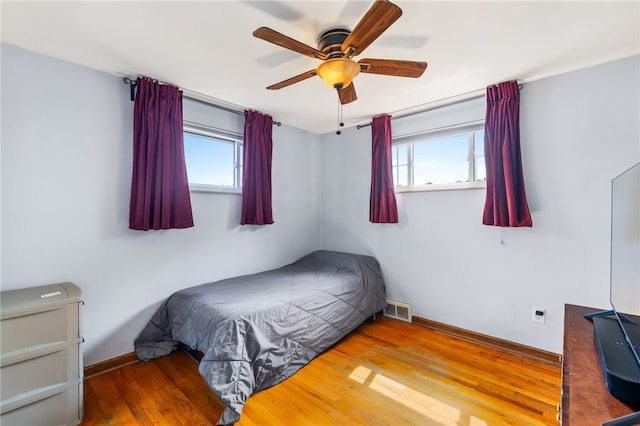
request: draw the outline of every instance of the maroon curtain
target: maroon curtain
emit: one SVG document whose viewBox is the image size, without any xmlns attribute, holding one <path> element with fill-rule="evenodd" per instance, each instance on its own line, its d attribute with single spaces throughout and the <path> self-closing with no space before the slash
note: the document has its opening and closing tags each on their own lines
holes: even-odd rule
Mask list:
<svg viewBox="0 0 640 426">
<path fill-rule="evenodd" d="M 383 115 L 372 119 L 372 160 L 371 181 L 370 204 L 370 222 L 375 223 L 398 223 L 398 217 L 393 178 L 392 167 L 391 124 L 391 116 L 387 115 Z"/>
<path fill-rule="evenodd" d="M 485 148 L 485 158 L 487 174 L 487 191 L 483 216 L 483 224 L 505 227 L 532 227 L 532 221 L 526 198 L 521 157 L 519 122 L 519 89 L 516 81 L 501 83 L 497 86 L 488 86 L 486 93 Z"/>
<path fill-rule="evenodd" d="M 258 112 L 245 110 L 245 117 L 243 159 L 243 167 L 241 224 L 263 225 L 274 223 L 272 215 L 272 184 L 271 180 L 272 158 L 272 117 Z"/>
<path fill-rule="evenodd" d="M 132 175 L 129 227 L 135 230 L 185 228 L 194 226 L 192 213 L 184 154 L 183 137 L 182 92 L 176 87 L 161 84 L 148 78 L 138 78 L 136 84 L 137 91 L 134 104 L 133 170 Z"/>
</svg>

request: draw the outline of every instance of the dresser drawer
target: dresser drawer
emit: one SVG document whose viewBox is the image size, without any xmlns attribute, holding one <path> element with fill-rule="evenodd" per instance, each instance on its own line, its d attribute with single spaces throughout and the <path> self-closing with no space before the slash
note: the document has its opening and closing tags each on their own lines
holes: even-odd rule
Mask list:
<svg viewBox="0 0 640 426">
<path fill-rule="evenodd" d="M 2 379 L 0 383 L 1 395 L 3 402 L 10 398 L 29 393 L 38 392 L 39 389 L 43 389 L 62 384 L 66 385 L 76 383 L 80 380 L 79 373 L 79 352 L 78 343 L 55 352 L 3 366 L 0 370 Z"/>
<path fill-rule="evenodd" d="M 0 322 L 0 346 L 2 354 L 35 346 L 58 342 L 73 341 L 77 340 L 79 336 L 78 304 L 70 304 L 58 308 L 5 319 Z"/>
<path fill-rule="evenodd" d="M 0 424 L 3 426 L 46 426 L 69 425 L 77 425 L 81 422 L 82 414 L 82 383 L 69 387 L 61 392 L 5 413 L 0 416 Z"/>
</svg>

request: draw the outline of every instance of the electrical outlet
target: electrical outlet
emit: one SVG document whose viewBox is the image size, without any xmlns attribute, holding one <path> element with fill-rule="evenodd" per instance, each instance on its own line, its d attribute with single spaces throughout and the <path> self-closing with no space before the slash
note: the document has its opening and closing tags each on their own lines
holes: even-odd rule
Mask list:
<svg viewBox="0 0 640 426">
<path fill-rule="evenodd" d="M 532 321 L 535 322 L 543 324 L 545 323 L 545 313 L 546 313 L 544 308 L 534 307 L 532 307 Z"/>
</svg>

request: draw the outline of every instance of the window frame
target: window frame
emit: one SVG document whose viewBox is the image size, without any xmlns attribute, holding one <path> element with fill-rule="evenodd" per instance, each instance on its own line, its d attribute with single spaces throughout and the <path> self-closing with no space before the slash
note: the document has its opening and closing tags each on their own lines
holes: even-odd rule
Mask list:
<svg viewBox="0 0 640 426">
<path fill-rule="evenodd" d="M 183 126 L 183 134 L 187 133 L 198 136 L 230 143 L 234 143 L 234 158 L 233 162 L 234 176 L 234 183 L 233 187 L 217 185 L 213 185 L 193 183 L 189 182 L 189 188 L 190 192 L 224 193 L 242 194 L 242 173 L 243 161 L 242 157 L 243 151 L 243 135 L 196 123 L 184 121 Z"/>
<path fill-rule="evenodd" d="M 484 131 L 484 120 L 443 127 L 396 137 L 392 137 L 392 149 L 396 149 L 400 146 L 407 145 L 407 161 L 401 163 L 398 159 L 396 164 L 392 165 L 393 173 L 397 174 L 395 182 L 400 181 L 399 176 L 399 165 L 407 166 L 406 186 L 394 186 L 395 193 L 411 192 L 480 189 L 486 188 L 486 178 L 483 180 L 475 180 L 477 176 L 476 169 L 476 160 L 475 137 L 476 133 Z M 463 135 L 467 134 L 468 140 L 468 149 L 467 153 L 468 167 L 468 177 L 473 179 L 465 182 L 457 183 L 422 185 L 415 185 L 414 178 L 414 144 L 428 142 L 429 140 L 440 139 Z"/>
</svg>

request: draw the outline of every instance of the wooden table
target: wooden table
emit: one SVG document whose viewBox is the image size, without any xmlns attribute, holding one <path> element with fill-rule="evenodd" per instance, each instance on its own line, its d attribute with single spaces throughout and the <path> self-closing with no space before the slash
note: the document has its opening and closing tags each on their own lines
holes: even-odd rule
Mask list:
<svg viewBox="0 0 640 426">
<path fill-rule="evenodd" d="M 597 347 L 594 340 L 592 321 L 584 319 L 583 315 L 603 310 L 588 307 L 566 304 L 565 309 L 564 332 L 564 343 L 562 373 L 561 425 L 566 426 L 579 426 L 600 425 L 605 422 L 631 413 L 640 410 L 640 406 L 636 407 L 620 401 L 611 395 L 606 388 Z"/>
</svg>

